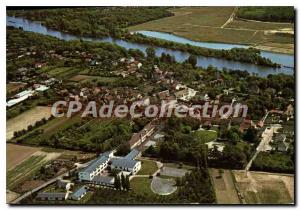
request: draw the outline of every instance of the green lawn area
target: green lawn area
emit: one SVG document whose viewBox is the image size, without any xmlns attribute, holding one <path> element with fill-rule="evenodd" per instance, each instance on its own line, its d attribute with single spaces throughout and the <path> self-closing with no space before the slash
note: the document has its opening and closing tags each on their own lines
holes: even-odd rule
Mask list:
<svg viewBox="0 0 300 210">
<path fill-rule="evenodd" d="M 151 189 L 151 185 L 152 179 L 150 179 L 147 177 L 135 177 L 130 181 L 130 185 L 134 192 L 138 194 L 143 194 L 154 195 L 154 194 Z"/>
<path fill-rule="evenodd" d="M 217 137 L 217 132 L 213 130 L 200 130 L 196 131 L 192 134 L 200 141 L 204 144 L 205 143 L 215 140 Z"/>
<path fill-rule="evenodd" d="M 54 77 L 62 79 L 65 79 L 83 70 L 81 69 L 80 69 L 72 67 L 61 67 L 51 66 L 47 66 L 38 70 L 39 73 L 46 73 Z"/>
<path fill-rule="evenodd" d="M 156 162 L 149 160 L 143 160 L 145 159 L 139 161 L 141 161 L 141 168 L 139 172 L 136 174 L 141 175 L 151 175 L 156 172 L 158 168 L 157 167 Z"/>
</svg>

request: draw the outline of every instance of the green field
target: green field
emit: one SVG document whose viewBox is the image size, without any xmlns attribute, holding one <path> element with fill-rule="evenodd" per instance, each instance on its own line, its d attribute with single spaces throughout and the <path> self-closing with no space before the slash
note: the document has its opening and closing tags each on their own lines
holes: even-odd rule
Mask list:
<svg viewBox="0 0 300 210">
<path fill-rule="evenodd" d="M 217 132 L 216 131 L 208 130 L 197 130 L 199 131 L 195 131 L 193 134 L 197 139 L 203 143 L 203 144 L 211 141 L 216 140 L 217 136 Z"/>
<path fill-rule="evenodd" d="M 262 30 L 273 30 L 284 29 L 288 29 L 292 30 L 294 28 L 294 24 L 290 23 L 270 23 L 255 21 L 248 21 L 238 20 L 234 20 L 234 21 L 230 23 L 225 27 L 228 28 L 234 28 L 243 29 Z"/>
<path fill-rule="evenodd" d="M 79 72 L 83 70 L 81 69 L 80 69 L 72 67 L 59 67 L 47 66 L 37 71 L 40 73 L 46 73 L 50 75 L 51 76 L 55 77 L 59 79 L 66 79 Z"/>
<path fill-rule="evenodd" d="M 141 170 L 136 174 L 141 175 L 151 175 L 156 172 L 158 168 L 157 167 L 156 162 L 149 160 L 143 160 L 145 159 L 139 161 L 141 161 Z"/>
<path fill-rule="evenodd" d="M 44 163 L 43 158 L 44 160 L 45 156 L 38 156 L 34 155 L 36 156 L 32 156 L 25 161 L 18 165 L 13 169 L 7 172 L 7 188 L 10 189 L 12 188 L 23 179 L 28 176 L 32 174 L 39 169 L 40 166 Z"/>
<path fill-rule="evenodd" d="M 176 8 L 169 10 L 175 14 L 175 16 L 169 17 L 147 22 L 139 25 L 128 27 L 130 31 L 148 30 L 166 32 L 193 40 L 198 41 L 229 43 L 234 43 L 254 45 L 258 48 L 263 48 L 267 50 L 289 53 L 293 53 L 293 36 L 283 36 L 276 34 L 265 33 L 263 30 L 279 30 L 288 28 L 293 30 L 293 24 L 285 23 L 268 23 L 253 21 L 254 22 L 246 21 L 239 21 L 235 20 L 222 27 L 226 22 L 228 20 L 234 9 L 233 7 L 185 7 L 183 8 Z"/>
<path fill-rule="evenodd" d="M 145 195 L 145 194 L 150 195 L 154 195 L 154 194 L 151 189 L 151 185 L 152 179 L 150 179 L 147 177 L 135 177 L 130 181 L 130 185 L 133 191 L 138 194 Z"/>
</svg>

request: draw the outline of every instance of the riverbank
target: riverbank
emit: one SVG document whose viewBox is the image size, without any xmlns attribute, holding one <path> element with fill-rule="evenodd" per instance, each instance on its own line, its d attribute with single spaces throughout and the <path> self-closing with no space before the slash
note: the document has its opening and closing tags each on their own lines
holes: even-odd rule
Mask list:
<svg viewBox="0 0 300 210">
<path fill-rule="evenodd" d="M 293 30 L 293 24 L 283 23 L 254 22 L 242 21 L 232 18 L 232 14 L 234 11 L 234 7 L 185 7 L 183 8 L 175 8 L 168 10 L 174 14 L 174 16 L 164 18 L 129 27 L 127 29 L 132 32 L 137 31 L 144 31 L 142 30 L 150 31 L 165 32 L 199 42 L 209 42 L 234 44 L 253 45 L 258 49 L 279 53 L 293 54 L 294 52 L 293 46 L 294 42 L 293 36 L 284 36 L 280 33 L 268 33 L 269 31 L 286 29 Z"/>
<path fill-rule="evenodd" d="M 220 58 L 209 57 L 201 56 L 196 56 L 197 60 L 197 66 L 205 68 L 212 66 L 221 69 L 240 70 L 255 74 L 262 77 L 266 77 L 270 74 L 278 74 L 282 73 L 292 75 L 294 74 L 294 60 L 293 56 L 288 56 L 284 54 L 277 54 L 265 52 L 262 52 L 262 56 L 265 57 L 270 58 L 271 61 L 281 64 L 283 66 L 280 68 L 275 68 L 257 65 L 249 63 L 245 63 L 231 60 L 227 60 Z M 78 40 L 98 42 L 107 42 L 115 44 L 124 48 L 128 50 L 131 49 L 137 49 L 145 53 L 147 48 L 153 47 L 153 44 L 139 43 L 131 42 L 119 39 L 114 39 L 110 37 L 104 38 L 92 38 L 67 34 L 60 31 L 50 29 L 43 25 L 39 22 L 35 22 L 31 21 L 21 18 L 11 17 L 7 16 L 6 22 L 7 26 L 11 26 L 17 28 L 21 28 L 25 31 L 29 31 L 58 38 L 59 39 L 67 41 L 74 40 Z M 177 62 L 184 62 L 191 54 L 185 51 L 180 51 L 176 49 L 172 49 L 161 47 L 155 47 L 156 52 L 156 56 L 160 56 L 164 53 L 173 56 Z M 169 42 L 174 46 L 173 42 Z"/>
</svg>

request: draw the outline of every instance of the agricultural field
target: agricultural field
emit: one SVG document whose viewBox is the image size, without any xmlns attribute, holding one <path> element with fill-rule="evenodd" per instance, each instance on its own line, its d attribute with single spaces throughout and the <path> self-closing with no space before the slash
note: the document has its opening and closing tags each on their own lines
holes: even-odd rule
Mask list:
<svg viewBox="0 0 300 210">
<path fill-rule="evenodd" d="M 7 140 L 11 139 L 12 138 L 15 131 L 19 131 L 23 129 L 28 129 L 26 128 L 30 125 L 34 125 L 36 121 L 38 121 L 44 118 L 48 119 L 51 115 L 51 107 L 39 106 L 37 106 L 13 118 L 8 120 L 6 126 L 6 136 Z"/>
<path fill-rule="evenodd" d="M 213 185 L 215 191 L 216 199 L 218 204 L 239 204 L 241 203 L 239 199 L 238 193 L 237 193 L 232 175 L 230 170 L 214 169 L 209 169 Z"/>
<path fill-rule="evenodd" d="M 57 158 L 62 154 L 60 153 L 48 153 L 40 151 L 35 152 L 35 153 L 12 169 L 7 172 L 7 187 L 8 189 L 12 189 L 27 178 L 28 177 L 32 175 L 43 165 L 49 161 L 53 160 Z"/>
<path fill-rule="evenodd" d="M 9 170 L 13 168 L 28 158 L 36 152 L 41 150 L 37 147 L 31 147 L 13 144 L 7 144 L 6 147 L 6 155 L 7 153 L 6 160 L 6 169 Z"/>
<path fill-rule="evenodd" d="M 137 31 L 146 30 L 166 32 L 196 41 L 229 43 L 244 44 L 255 46 L 256 48 L 286 53 L 293 53 L 294 49 L 293 46 L 294 41 L 292 33 L 293 33 L 293 24 L 289 23 L 274 23 L 255 21 L 243 21 L 230 18 L 232 14 L 235 10 L 234 7 L 186 7 L 184 8 L 174 8 L 169 10 L 174 14 L 174 16 L 151 21 L 138 25 L 129 27 L 129 31 Z"/>
<path fill-rule="evenodd" d="M 294 175 L 280 174 L 260 172 L 248 172 L 246 176 L 244 171 L 233 171 L 237 187 L 240 193 L 244 200 L 248 204 L 283 204 L 294 203 Z"/>
</svg>

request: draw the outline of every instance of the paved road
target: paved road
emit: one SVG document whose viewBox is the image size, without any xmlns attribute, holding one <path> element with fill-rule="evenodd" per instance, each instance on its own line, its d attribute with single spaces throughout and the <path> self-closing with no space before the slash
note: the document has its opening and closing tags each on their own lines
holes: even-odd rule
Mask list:
<svg viewBox="0 0 300 210">
<path fill-rule="evenodd" d="M 8 204 L 17 204 L 22 200 L 27 197 L 36 192 L 51 184 L 55 182 L 59 179 L 63 178 L 64 176 L 68 175 L 68 173 L 78 169 L 82 167 L 77 167 L 76 169 L 72 169 L 52 179 L 51 179 L 43 184 L 32 190 L 24 194 L 13 201 L 12 201 Z"/>
<path fill-rule="evenodd" d="M 34 193 L 51 184 L 55 182 L 59 179 L 68 174 L 69 172 L 69 171 L 65 173 L 48 181 L 36 188 L 26 193 L 19 197 L 15 200 L 9 203 L 12 204 L 18 204 L 20 201 Z"/>
</svg>

